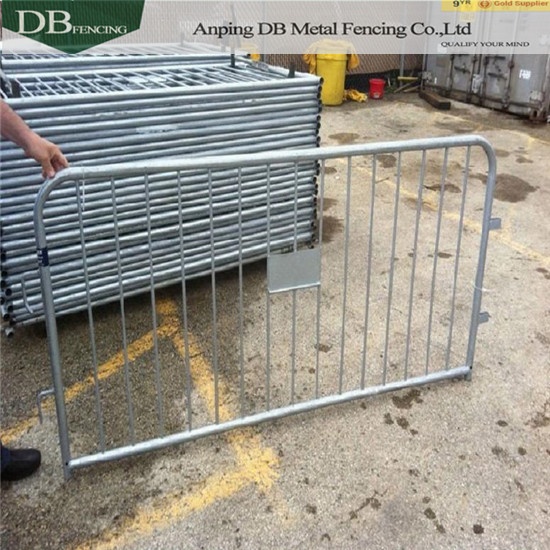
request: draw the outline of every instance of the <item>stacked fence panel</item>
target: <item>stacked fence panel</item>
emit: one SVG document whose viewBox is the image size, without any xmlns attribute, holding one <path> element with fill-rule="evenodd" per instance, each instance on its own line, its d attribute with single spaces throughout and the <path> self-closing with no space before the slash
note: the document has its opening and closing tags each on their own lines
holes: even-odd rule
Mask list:
<svg viewBox="0 0 550 550">
<path fill-rule="evenodd" d="M 151 66 L 127 65 L 129 57 L 117 56 L 112 65 L 75 70 L 20 71 L 9 74 L 19 97 L 6 99 L 37 133 L 58 144 L 73 166 L 101 166 L 131 161 L 259 152 L 318 146 L 320 111 L 318 77 L 298 73 L 290 78 L 287 71 L 254 64 L 242 59 L 202 59 L 200 63 L 151 62 Z M 287 247 L 297 235 L 301 244 L 311 241 L 313 232 L 316 163 L 274 167 L 267 190 L 265 169 L 252 167 L 243 171 L 189 172 L 160 177 L 132 178 L 114 182 L 104 178 L 80 183 L 75 187 L 58 189 L 45 212 L 50 238 L 63 259 L 53 280 L 60 293 L 58 313 L 82 310 L 88 301 L 78 288 L 83 276 L 96 281 L 92 304 L 117 300 L 121 276 L 128 292 L 139 293 L 153 286 L 168 284 L 183 276 L 190 278 L 266 256 L 267 230 L 274 247 Z M 34 236 L 33 205 L 42 181 L 38 165 L 13 144 L 2 141 L 2 177 L 0 189 L 2 240 L 1 300 L 3 320 L 10 325 L 27 324 L 42 319 L 42 305 Z M 151 243 L 153 248 L 150 271 L 142 273 L 133 268 Z M 81 256 L 84 241 L 90 255 L 90 272 L 84 274 Z M 185 240 L 184 271 L 181 264 L 180 230 Z M 236 257 L 237 239 L 244 239 L 243 258 Z M 114 235 L 115 217 L 123 233 Z M 83 220 L 93 234 L 82 234 Z M 110 199 L 115 185 L 117 201 Z M 143 208 L 151 214 L 143 218 Z"/>
<path fill-rule="evenodd" d="M 72 70 L 78 72 L 84 69 L 95 69 L 119 67 L 144 67 L 174 65 L 191 65 L 220 62 L 227 62 L 236 55 L 242 58 L 245 52 L 235 52 L 206 44 L 176 44 L 130 45 L 117 46 L 111 44 L 107 47 L 96 47 L 91 50 L 75 54 L 56 53 L 4 52 L 0 61 L 0 65 L 3 71 L 11 77 L 16 74 L 31 74 L 64 70 Z"/>
</svg>

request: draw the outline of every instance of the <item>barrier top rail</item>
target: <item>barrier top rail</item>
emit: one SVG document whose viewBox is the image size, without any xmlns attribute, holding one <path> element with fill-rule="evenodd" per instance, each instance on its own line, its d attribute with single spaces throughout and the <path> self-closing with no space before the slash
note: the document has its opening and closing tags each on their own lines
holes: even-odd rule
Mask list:
<svg viewBox="0 0 550 550">
<path fill-rule="evenodd" d="M 398 153 L 460 147 L 479 146 L 485 151 L 488 161 L 487 189 L 485 203 L 484 225 L 489 225 L 493 194 L 496 178 L 496 155 L 489 141 L 478 134 L 457 136 L 415 139 L 352 145 L 277 151 L 266 153 L 243 154 L 193 158 L 158 160 L 85 167 L 70 167 L 61 171 L 53 178 L 45 181 L 36 197 L 33 213 L 37 247 L 39 250 L 47 247 L 45 228 L 43 221 L 43 212 L 45 203 L 53 189 L 68 181 L 98 178 L 110 178 L 115 174 L 119 177 L 125 177 L 174 171 L 181 171 L 201 169 L 206 170 L 237 168 L 242 165 L 253 166 L 282 163 L 294 163 L 312 161 L 319 161 L 342 157 Z M 489 236 L 484 233 L 483 241 Z"/>
<path fill-rule="evenodd" d="M 253 166 L 268 164 L 319 161 L 348 156 L 369 155 L 428 150 L 457 147 L 480 146 L 485 152 L 488 159 L 488 176 L 496 174 L 496 156 L 492 147 L 487 139 L 478 135 L 455 136 L 393 141 L 351 145 L 256 153 L 250 155 L 244 154 L 208 156 L 197 158 L 171 159 L 144 161 L 105 165 L 101 166 L 70 167 L 61 171 L 53 178 L 45 181 L 36 198 L 36 207 L 41 208 L 52 189 L 64 182 L 76 179 L 110 177 L 115 173 L 118 177 L 134 176 L 146 173 L 150 174 L 173 171 L 182 171 L 196 169 L 199 164 L 201 169 L 235 168 L 242 165 Z"/>
</svg>

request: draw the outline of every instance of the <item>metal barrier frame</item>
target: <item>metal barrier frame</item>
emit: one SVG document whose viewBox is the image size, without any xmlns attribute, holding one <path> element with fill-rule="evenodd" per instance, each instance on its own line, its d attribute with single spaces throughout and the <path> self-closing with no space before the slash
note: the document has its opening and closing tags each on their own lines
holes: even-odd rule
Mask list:
<svg viewBox="0 0 550 550">
<path fill-rule="evenodd" d="M 471 379 L 478 328 L 480 324 L 488 320 L 488 314 L 481 312 L 482 293 L 489 231 L 499 228 L 500 220 L 490 216 L 496 179 L 496 155 L 491 145 L 485 138 L 475 135 L 465 135 L 369 144 L 305 149 L 246 155 L 233 155 L 175 160 L 166 160 L 80 168 L 68 168 L 44 183 L 36 199 L 34 210 L 36 241 L 55 398 L 61 454 L 65 478 L 69 477 L 72 470 L 94 464 L 135 455 L 235 429 L 254 425 L 298 413 L 405 388 L 456 378 Z M 357 156 L 413 152 L 424 152 L 437 149 L 444 150 L 460 148 L 480 147 L 485 152 L 488 163 L 488 172 L 478 259 L 474 286 L 470 325 L 465 365 L 399 381 L 358 389 L 272 409 L 268 407 L 265 411 L 219 423 L 219 419 L 213 424 L 76 458 L 71 458 L 55 308 L 49 266 L 48 247 L 43 216 L 45 204 L 51 192 L 65 182 L 89 178 L 110 178 L 114 176 L 133 176 L 171 171 L 178 171 L 201 168 L 207 170 L 256 166 L 307 161 L 324 161 L 329 159 L 344 158 L 350 159 Z"/>
</svg>

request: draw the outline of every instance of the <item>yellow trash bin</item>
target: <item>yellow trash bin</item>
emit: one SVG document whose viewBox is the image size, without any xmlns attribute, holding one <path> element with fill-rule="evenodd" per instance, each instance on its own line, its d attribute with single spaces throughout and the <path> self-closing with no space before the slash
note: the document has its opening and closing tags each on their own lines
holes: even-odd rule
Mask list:
<svg viewBox="0 0 550 550">
<path fill-rule="evenodd" d="M 344 99 L 345 77 L 348 60 L 348 54 L 317 54 L 316 69 L 316 75 L 323 78 L 323 82 L 321 94 L 321 100 L 324 105 L 338 105 L 342 104 Z"/>
<path fill-rule="evenodd" d="M 321 100 L 324 105 L 338 105 L 342 104 L 344 100 L 345 80 L 346 70 L 356 68 L 359 64 L 359 59 L 352 44 L 348 42 L 325 39 L 312 44 L 303 56 L 304 61 L 309 64 L 309 72 L 323 78 L 323 83 L 321 95 Z"/>
</svg>

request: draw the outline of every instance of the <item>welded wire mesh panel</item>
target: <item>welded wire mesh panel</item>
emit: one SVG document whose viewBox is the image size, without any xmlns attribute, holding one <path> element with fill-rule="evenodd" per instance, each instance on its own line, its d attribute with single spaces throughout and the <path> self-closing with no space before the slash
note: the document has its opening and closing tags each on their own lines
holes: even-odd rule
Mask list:
<svg viewBox="0 0 550 550">
<path fill-rule="evenodd" d="M 15 73 L 12 79 L 17 83 L 20 98 L 52 95 L 57 96 L 76 94 L 88 94 L 138 90 L 143 89 L 157 89 L 181 87 L 202 86 L 223 83 L 234 83 L 257 82 L 283 79 L 288 77 L 281 71 L 270 70 L 266 68 L 259 70 L 252 64 L 241 61 L 232 66 L 228 63 L 197 65 L 177 67 L 164 66 L 155 69 L 138 67 L 127 68 L 119 67 L 111 70 L 102 68 L 93 70 L 65 71 L 37 73 L 36 70 L 29 74 Z"/>
<path fill-rule="evenodd" d="M 91 170 L 80 175 L 74 169 L 50 184 L 38 200 L 37 227 L 47 324 L 53 339 L 52 352 L 61 430 L 61 443 L 66 471 L 97 462 L 123 457 L 208 435 L 391 390 L 471 375 L 478 325 L 486 319 L 480 312 L 488 231 L 497 225 L 490 217 L 495 178 L 495 155 L 486 141 L 473 135 L 438 139 L 156 163 Z M 66 184 L 77 206 L 70 213 L 76 233 L 58 231 L 51 206 Z M 79 396 L 65 403 L 63 389 L 86 368 L 90 382 Z M 111 216 L 96 227 L 92 200 L 83 208 L 83 181 L 96 196 L 98 209 L 109 208 Z M 58 325 L 54 315 L 77 298 L 84 313 Z M 74 366 L 72 343 L 75 329 L 82 343 L 90 335 Z M 486 196 L 470 191 L 486 172 Z M 206 200 L 202 201 L 185 185 L 196 179 Z M 162 199 L 168 180 L 175 187 L 169 207 Z M 142 200 L 126 201 L 130 183 Z M 97 308 L 106 292 L 112 292 L 110 306 Z M 87 424 L 82 422 L 82 407 L 90 411 Z M 77 236 L 79 252 L 69 244 Z M 143 290 L 139 297 L 133 297 L 138 284 Z M 105 190 L 112 199 L 103 204 Z M 41 204 L 47 208 L 41 223 Z M 320 158 L 320 176 L 314 180 Z"/>
<path fill-rule="evenodd" d="M 246 52 L 239 51 L 213 45 L 198 43 L 184 43 L 180 44 L 133 44 L 101 46 L 77 54 L 53 53 L 41 53 L 34 51 L 2 52 L 1 67 L 9 77 L 20 73 L 45 72 L 74 69 L 78 71 L 87 68 L 138 66 L 173 64 L 177 63 L 187 65 L 201 63 L 209 63 L 219 61 L 229 61 L 232 53 L 237 56 L 246 57 Z"/>
</svg>

